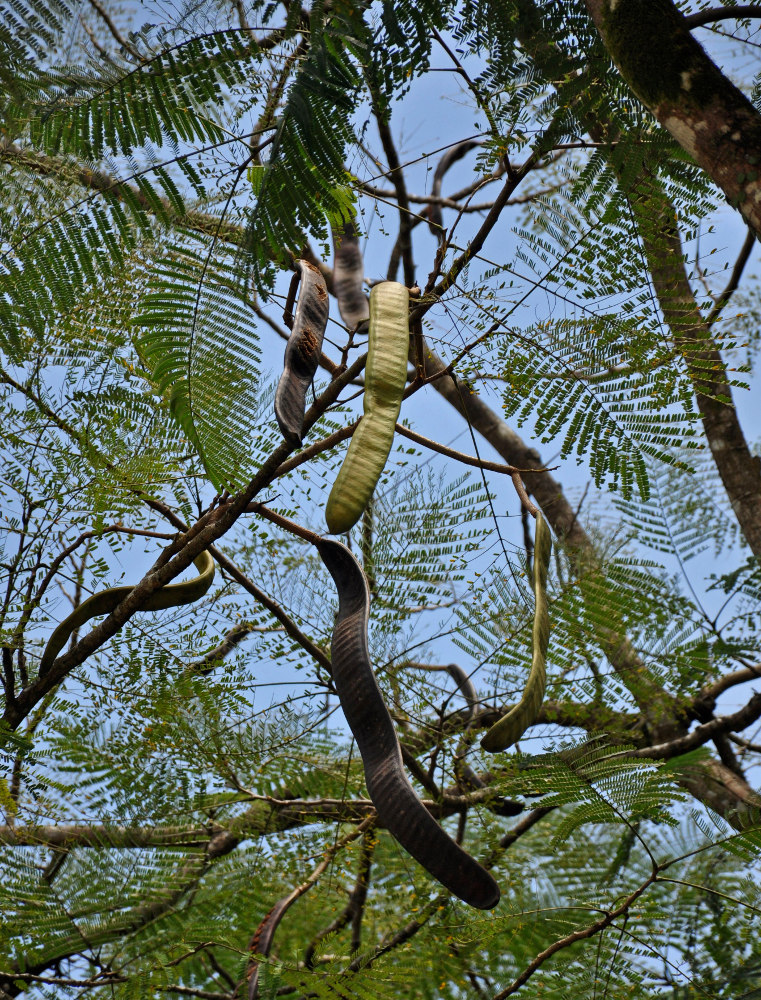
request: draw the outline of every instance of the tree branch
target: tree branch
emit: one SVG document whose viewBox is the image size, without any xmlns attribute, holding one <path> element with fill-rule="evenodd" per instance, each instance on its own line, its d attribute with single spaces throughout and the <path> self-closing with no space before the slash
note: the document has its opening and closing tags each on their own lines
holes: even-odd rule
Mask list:
<svg viewBox="0 0 761 1000">
<path fill-rule="evenodd" d="M 725 19 L 761 18 L 761 6 L 751 4 L 749 5 L 739 5 L 708 9 L 685 15 L 685 22 L 689 29 Z"/>
<path fill-rule="evenodd" d="M 690 33 L 691 26 L 671 0 L 632 0 L 622 3 L 611 0 L 586 0 L 586 4 L 605 46 L 624 79 L 643 103 L 724 193 L 730 205 L 738 209 L 757 237 L 761 237 L 761 117 L 751 102 L 720 70 Z"/>
</svg>

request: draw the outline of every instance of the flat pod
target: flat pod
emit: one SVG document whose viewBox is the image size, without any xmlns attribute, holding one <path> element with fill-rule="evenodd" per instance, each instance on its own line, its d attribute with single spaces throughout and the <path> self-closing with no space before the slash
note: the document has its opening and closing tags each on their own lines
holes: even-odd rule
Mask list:
<svg viewBox="0 0 761 1000">
<path fill-rule="evenodd" d="M 111 613 L 135 588 L 127 585 L 107 589 L 91 596 L 57 626 L 47 643 L 40 662 L 39 675 L 44 676 L 73 632 L 92 618 Z M 190 580 L 168 585 L 153 593 L 140 610 L 145 611 L 161 610 L 194 602 L 200 599 L 209 590 L 215 575 L 214 561 L 208 552 L 204 551 L 195 558 L 194 563 L 200 574 Z"/>
<path fill-rule="evenodd" d="M 339 598 L 339 608 L 331 645 L 332 676 L 347 722 L 354 736 L 363 762 L 367 787 L 381 822 L 397 840 L 435 879 L 469 905 L 482 909 L 492 909 L 500 899 L 499 887 L 491 875 L 449 837 L 418 799 L 404 771 L 398 738 L 371 666 L 368 651 L 369 590 L 365 576 L 359 564 L 347 547 L 334 540 L 323 538 L 315 546 L 335 582 Z"/>
<path fill-rule="evenodd" d="M 481 741 L 481 747 L 490 752 L 502 751 L 513 745 L 536 719 L 543 701 L 546 684 L 546 656 L 549 639 L 549 617 L 546 590 L 547 574 L 551 552 L 551 533 L 546 521 L 541 513 L 537 514 L 533 572 L 535 603 L 532 664 L 527 683 L 520 701 L 501 719 L 491 727 Z"/>
<path fill-rule="evenodd" d="M 354 330 L 362 323 L 368 320 L 369 314 L 368 302 L 363 290 L 364 266 L 355 224 L 351 220 L 346 222 L 336 231 L 334 239 L 335 247 L 333 278 L 333 284 L 340 314 L 345 326 L 350 330 Z"/>
<path fill-rule="evenodd" d="M 285 349 L 283 370 L 276 390 L 274 406 L 276 419 L 286 441 L 295 446 L 301 445 L 306 395 L 317 369 L 329 312 L 329 300 L 325 282 L 318 268 L 304 260 L 299 260 L 294 264 L 300 276 L 299 293 L 291 332 Z"/>
<path fill-rule="evenodd" d="M 370 302 L 368 357 L 365 378 L 364 413 L 350 443 L 343 463 L 330 493 L 326 507 L 326 522 L 330 533 L 345 533 L 356 523 L 370 499 L 383 470 L 391 448 L 407 376 L 407 361 L 409 345 L 409 293 L 405 286 L 396 282 L 382 282 L 371 289 Z"/>
</svg>

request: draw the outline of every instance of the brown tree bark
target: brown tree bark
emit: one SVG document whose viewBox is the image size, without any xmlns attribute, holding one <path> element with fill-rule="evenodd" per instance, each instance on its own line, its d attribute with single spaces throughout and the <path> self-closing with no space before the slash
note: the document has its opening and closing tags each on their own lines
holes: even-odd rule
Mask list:
<svg viewBox="0 0 761 1000">
<path fill-rule="evenodd" d="M 634 93 L 724 193 L 730 205 L 738 209 L 757 236 L 761 239 L 761 117 L 747 97 L 724 75 L 691 34 L 686 19 L 670 0 L 586 0 L 586 5 L 611 58 Z"/>
</svg>

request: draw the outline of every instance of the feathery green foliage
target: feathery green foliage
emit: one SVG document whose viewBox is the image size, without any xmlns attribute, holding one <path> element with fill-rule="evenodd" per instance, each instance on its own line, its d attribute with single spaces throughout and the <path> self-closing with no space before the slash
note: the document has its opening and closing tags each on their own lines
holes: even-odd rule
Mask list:
<svg viewBox="0 0 761 1000">
<path fill-rule="evenodd" d="M 62 0 L 7 0 L 0 22 L 0 500 L 1 552 L 0 995 L 63 1000 L 246 996 L 257 953 L 260 995 L 451 1000 L 536 996 L 560 1000 L 749 1000 L 761 991 L 758 769 L 761 473 L 743 395 L 755 379 L 758 304 L 744 272 L 749 250 L 734 231 L 713 232 L 725 200 L 718 177 L 699 165 L 626 85 L 584 3 L 386 1 L 299 6 L 262 0 L 151 5 L 149 15 L 103 0 L 75 8 Z M 362 519 L 344 539 L 364 567 L 371 595 L 368 650 L 415 792 L 451 837 L 495 876 L 502 898 L 492 912 L 474 911 L 449 893 L 380 826 L 329 674 L 337 591 L 312 542 L 362 398 L 366 329 L 347 330 L 337 310 L 342 278 L 331 247 L 350 217 L 360 233 L 352 276 L 415 279 L 404 427 Z M 294 256 L 322 269 L 331 307 L 318 373 L 307 395 L 303 449 L 287 451 L 271 403 L 293 310 L 287 286 Z M 487 755 L 479 739 L 520 698 L 532 660 L 534 502 L 552 529 L 546 700 L 514 751 Z M 190 573 L 199 535 L 218 561 L 214 587 L 195 604 L 152 613 L 134 608 L 161 578 Z M 85 622 L 47 675 L 38 670 L 50 631 L 91 593 L 138 584 L 117 615 Z M 724 20 L 695 34 L 752 97 L 754 84 L 714 40 Z M 734 19 L 735 44 L 750 45 L 752 22 Z"/>
</svg>

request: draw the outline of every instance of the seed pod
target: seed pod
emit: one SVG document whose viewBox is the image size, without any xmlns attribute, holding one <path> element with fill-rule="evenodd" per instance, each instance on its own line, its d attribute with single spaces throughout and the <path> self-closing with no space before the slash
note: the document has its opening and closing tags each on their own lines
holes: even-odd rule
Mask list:
<svg viewBox="0 0 761 1000">
<path fill-rule="evenodd" d="M 132 586 L 126 585 L 108 589 L 93 595 L 86 600 L 56 627 L 49 639 L 42 656 L 39 669 L 39 677 L 45 675 L 73 632 L 92 618 L 110 613 L 134 590 Z M 193 560 L 200 574 L 190 580 L 167 585 L 151 595 L 140 610 L 145 611 L 159 610 L 196 602 L 207 592 L 213 582 L 215 571 L 214 560 L 205 550 Z"/>
<path fill-rule="evenodd" d="M 275 932 L 290 905 L 301 895 L 297 891 L 290 893 L 277 902 L 265 916 L 255 932 L 249 944 L 249 953 L 258 954 L 269 956 Z M 248 980 L 248 1000 L 257 1000 L 259 995 L 258 986 L 260 965 L 258 961 L 252 959 L 249 963 L 247 972 Z"/>
<path fill-rule="evenodd" d="M 542 705 L 546 684 L 546 655 L 549 639 L 549 618 L 546 591 L 547 574 L 552 545 L 550 529 L 541 513 L 537 515 L 533 569 L 533 582 L 535 598 L 535 610 L 533 630 L 533 656 L 529 677 L 520 701 L 501 719 L 491 727 L 481 741 L 481 747 L 490 752 L 503 751 L 515 743 L 536 718 Z"/>
<path fill-rule="evenodd" d="M 301 445 L 306 394 L 316 372 L 329 313 L 329 301 L 325 282 L 319 270 L 307 260 L 297 260 L 295 265 L 300 276 L 299 294 L 291 332 L 285 350 L 283 371 L 276 390 L 274 406 L 276 419 L 285 439 L 293 446 Z"/>
<path fill-rule="evenodd" d="M 333 276 L 333 282 L 339 310 L 343 322 L 349 330 L 354 330 L 369 318 L 369 309 L 367 299 L 363 291 L 364 267 L 355 225 L 353 220 L 349 220 L 336 232 L 334 237 L 335 249 Z"/>
<path fill-rule="evenodd" d="M 490 874 L 450 838 L 418 799 L 404 771 L 400 747 L 394 727 L 372 669 L 368 652 L 369 591 L 365 575 L 352 553 L 341 543 L 323 538 L 315 546 L 338 588 L 339 608 L 331 645 L 332 676 L 347 722 L 354 736 L 363 762 L 367 787 L 380 821 L 398 841 L 435 879 L 469 905 L 489 910 L 498 904 L 500 894 L 497 884 Z"/>
<path fill-rule="evenodd" d="M 395 282 L 382 282 L 372 288 L 370 296 L 368 359 L 365 378 L 364 414 L 351 440 L 346 456 L 330 493 L 326 507 L 326 523 L 331 534 L 348 531 L 358 520 L 372 495 L 390 452 L 406 379 L 409 337 L 408 316 L 409 294 L 405 286 Z"/>
</svg>

